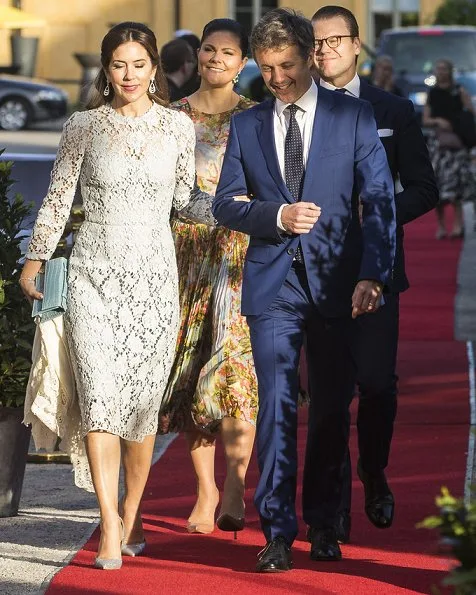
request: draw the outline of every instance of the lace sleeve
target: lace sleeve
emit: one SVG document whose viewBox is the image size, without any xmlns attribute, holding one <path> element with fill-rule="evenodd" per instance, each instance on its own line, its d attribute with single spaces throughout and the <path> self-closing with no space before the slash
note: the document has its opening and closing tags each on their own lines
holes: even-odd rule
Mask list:
<svg viewBox="0 0 476 595">
<path fill-rule="evenodd" d="M 47 195 L 44 199 L 35 223 L 26 258 L 33 260 L 48 260 L 52 255 L 60 238 L 68 218 L 74 197 L 84 155 L 85 140 L 84 113 L 74 113 L 64 126 L 59 147 L 51 175 L 51 179 Z"/>
<path fill-rule="evenodd" d="M 190 202 L 184 208 L 179 211 L 175 210 L 174 215 L 181 220 L 188 223 L 195 223 L 204 224 L 212 227 L 216 226 L 217 223 L 211 211 L 214 196 L 203 191 L 199 187 L 195 177 L 195 184 L 190 196 Z"/>
<path fill-rule="evenodd" d="M 196 139 L 194 125 L 191 119 L 184 112 L 176 112 L 177 116 L 178 137 L 179 153 L 176 166 L 176 181 L 173 205 L 174 209 L 181 210 L 189 203 L 191 192 L 194 187 L 195 173 L 195 149 Z"/>
</svg>

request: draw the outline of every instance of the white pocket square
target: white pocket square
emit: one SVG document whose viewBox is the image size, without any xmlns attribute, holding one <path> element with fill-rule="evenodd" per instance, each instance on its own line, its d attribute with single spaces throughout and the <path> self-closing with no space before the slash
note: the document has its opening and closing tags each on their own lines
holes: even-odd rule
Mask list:
<svg viewBox="0 0 476 595">
<path fill-rule="evenodd" d="M 393 136 L 393 129 L 378 129 L 378 133 L 379 137 L 388 137 Z"/>
</svg>

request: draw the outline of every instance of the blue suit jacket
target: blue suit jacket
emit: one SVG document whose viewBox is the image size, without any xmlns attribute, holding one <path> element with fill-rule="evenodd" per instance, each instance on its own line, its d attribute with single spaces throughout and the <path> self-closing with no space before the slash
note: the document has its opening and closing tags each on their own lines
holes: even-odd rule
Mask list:
<svg viewBox="0 0 476 595">
<path fill-rule="evenodd" d="M 309 285 L 313 300 L 324 316 L 341 316 L 350 314 L 352 293 L 358 279 L 371 279 L 385 283 L 390 275 L 394 256 L 395 236 L 394 186 L 384 150 L 378 136 L 371 106 L 366 102 L 319 88 L 313 134 L 302 191 L 302 200 L 315 203 L 322 208 L 321 217 L 310 233 L 292 236 L 281 233 L 277 227 L 277 215 L 280 205 L 294 202 L 280 173 L 274 139 L 273 120 L 274 100 L 269 100 L 233 117 L 221 174 L 212 210 L 219 224 L 251 235 L 243 273 L 242 313 L 246 315 L 260 314 L 270 305 L 281 287 L 290 269 L 297 245 L 301 241 Z M 234 201 L 233 196 L 252 194 L 251 203 Z M 359 198 L 363 205 L 363 223 L 359 222 L 358 207 Z"/>
</svg>

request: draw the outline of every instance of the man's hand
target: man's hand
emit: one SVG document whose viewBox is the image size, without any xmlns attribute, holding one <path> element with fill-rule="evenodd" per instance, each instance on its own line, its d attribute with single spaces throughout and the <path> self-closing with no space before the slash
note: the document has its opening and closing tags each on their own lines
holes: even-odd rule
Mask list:
<svg viewBox="0 0 476 595">
<path fill-rule="evenodd" d="M 281 213 L 281 222 L 286 232 L 297 234 L 307 234 L 311 231 L 318 220 L 321 213 L 321 208 L 314 203 L 306 202 L 297 202 L 284 207 Z"/>
<path fill-rule="evenodd" d="M 352 297 L 352 318 L 355 318 L 360 315 L 366 313 L 373 313 L 379 308 L 381 299 L 382 289 L 382 285 L 376 281 L 366 280 L 360 280 L 357 284 Z"/>
</svg>

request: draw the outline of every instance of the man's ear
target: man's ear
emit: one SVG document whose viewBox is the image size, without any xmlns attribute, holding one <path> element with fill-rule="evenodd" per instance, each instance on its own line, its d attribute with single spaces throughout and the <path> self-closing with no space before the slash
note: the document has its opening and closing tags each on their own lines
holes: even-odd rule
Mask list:
<svg viewBox="0 0 476 595">
<path fill-rule="evenodd" d="M 314 65 L 314 57 L 315 53 L 314 50 L 312 50 L 309 55 L 306 61 L 309 68 L 312 68 Z"/>
</svg>

